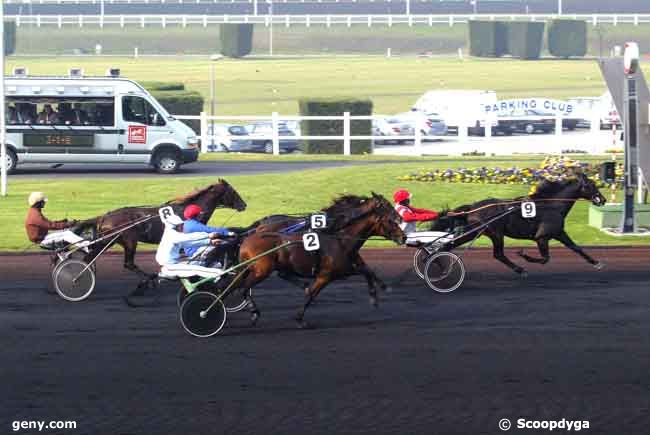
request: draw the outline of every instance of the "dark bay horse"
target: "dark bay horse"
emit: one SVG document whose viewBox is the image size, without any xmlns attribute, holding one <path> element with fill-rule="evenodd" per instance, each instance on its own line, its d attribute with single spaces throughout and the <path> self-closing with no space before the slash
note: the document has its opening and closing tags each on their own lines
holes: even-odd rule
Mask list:
<svg viewBox="0 0 650 435">
<path fill-rule="evenodd" d="M 516 239 L 535 240 L 542 258 L 531 257 L 522 250 L 518 254 L 527 262 L 545 264 L 549 261 L 549 241 L 555 239 L 579 255 L 596 268 L 601 269 L 603 264 L 595 260 L 583 251 L 567 234 L 564 227 L 565 219 L 578 199 L 587 199 L 597 206 L 605 205 L 606 199 L 599 191 L 595 183 L 582 173 L 578 173 L 575 177 L 560 181 L 543 180 L 539 183 L 535 193 L 527 197 L 520 197 L 512 199 L 488 199 L 454 209 L 449 213 L 443 212 L 438 220 L 434 221 L 431 229 L 435 231 L 448 231 L 462 226 L 466 230 L 478 227 L 493 218 L 507 211 L 510 207 L 516 207 L 514 211 L 490 223 L 483 234 L 492 240 L 494 257 L 520 275 L 526 276 L 525 269 L 512 262 L 504 253 L 504 236 Z M 537 210 L 536 218 L 523 218 L 519 208 L 522 201 L 535 202 Z M 458 239 L 454 245 L 459 246 L 472 240 L 477 235 L 474 233 Z"/>
<path fill-rule="evenodd" d="M 301 327 L 307 326 L 304 320 L 305 311 L 322 289 L 332 281 L 343 279 L 358 273 L 364 273 L 365 263 L 359 264 L 359 251 L 369 237 L 380 236 L 400 244 L 404 243 L 406 236 L 399 227 L 400 219 L 392 206 L 383 196 L 372 193 L 372 197 L 358 197 L 358 203 L 366 206 L 364 210 L 348 209 L 347 214 L 341 209 L 337 224 L 325 232 L 319 232 L 320 250 L 313 252 L 308 252 L 302 247 L 301 234 L 283 234 L 275 232 L 258 232 L 245 239 L 240 248 L 240 261 L 244 261 L 287 242 L 293 242 L 293 244 L 261 258 L 250 266 L 240 287 L 245 289 L 252 288 L 266 279 L 275 271 L 288 276 L 295 276 L 314 280 L 305 290 L 305 301 L 295 318 Z M 260 313 L 253 300 L 249 297 L 253 324 L 257 319 Z M 376 303 L 376 293 L 370 295 Z"/>
<path fill-rule="evenodd" d="M 164 227 L 158 215 L 159 208 L 165 206 L 171 206 L 178 216 L 182 216 L 184 208 L 190 204 L 197 204 L 205 211 L 199 218 L 203 223 L 207 223 L 210 219 L 216 208 L 230 208 L 239 211 L 245 210 L 247 205 L 234 188 L 225 180 L 219 179 L 217 183 L 213 184 L 157 206 L 126 207 L 111 211 L 95 218 L 80 222 L 77 227 L 81 230 L 85 228 L 92 228 L 96 234 L 100 235 L 110 233 L 126 227 L 131 223 L 144 219 L 143 223 L 121 232 L 114 242 L 122 246 L 124 250 L 124 267 L 129 270 L 134 271 L 142 277 L 150 278 L 135 264 L 134 260 L 138 242 L 158 244 L 164 231 Z M 91 258 L 101 249 L 107 245 L 99 243 L 93 246 L 94 250 L 90 254 Z"/>
</svg>

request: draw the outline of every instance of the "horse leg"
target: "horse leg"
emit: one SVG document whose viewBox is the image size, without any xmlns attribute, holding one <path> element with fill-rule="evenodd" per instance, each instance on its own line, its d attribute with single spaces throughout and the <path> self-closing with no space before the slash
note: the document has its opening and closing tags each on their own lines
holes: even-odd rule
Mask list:
<svg viewBox="0 0 650 435">
<path fill-rule="evenodd" d="M 357 254 L 357 257 L 354 262 L 358 266 L 365 266 L 370 274 L 375 284 L 380 289 L 385 292 L 390 292 L 391 290 L 387 284 L 375 273 L 373 269 L 368 266 L 367 265 L 361 256 L 361 255 Z"/>
<path fill-rule="evenodd" d="M 367 282 L 368 286 L 368 291 L 370 299 L 370 303 L 376 308 L 378 305 L 377 288 L 374 284 L 379 280 L 375 274 L 360 257 L 355 262 L 355 272 L 356 272 L 364 276 Z M 384 287 L 385 290 L 385 285 L 382 281 L 381 283 Z"/>
<path fill-rule="evenodd" d="M 503 236 L 499 236 L 494 234 L 486 234 L 491 239 L 493 246 L 493 254 L 494 258 L 501 262 L 511 269 L 516 273 L 523 277 L 527 276 L 525 269 L 512 262 L 504 253 L 504 240 Z"/>
<path fill-rule="evenodd" d="M 309 282 L 303 280 L 297 275 L 290 272 L 283 271 L 278 273 L 278 277 L 296 286 L 304 291 L 308 288 Z"/>
<path fill-rule="evenodd" d="M 554 238 L 559 241 L 563 244 L 563 245 L 576 253 L 586 260 L 589 264 L 593 265 L 596 269 L 600 270 L 604 267 L 604 263 L 601 262 L 594 259 L 583 251 L 583 249 L 576 244 L 569 236 L 565 231 L 561 231 L 563 232 Z"/>
<path fill-rule="evenodd" d="M 139 266 L 136 265 L 134 261 L 138 242 L 137 239 L 122 238 L 117 242 L 124 248 L 124 262 L 123 267 L 128 270 L 137 274 L 142 280 L 141 284 L 145 284 L 157 277 L 157 274 L 148 274 L 142 270 Z"/>
<path fill-rule="evenodd" d="M 523 249 L 518 252 L 518 255 L 524 259 L 528 262 L 532 263 L 545 264 L 550 260 L 549 249 L 549 238 L 536 239 L 538 249 L 542 257 L 543 258 L 537 258 L 530 256 L 525 253 Z"/>
<path fill-rule="evenodd" d="M 309 327 L 308 323 L 304 321 L 304 315 L 307 308 L 318 295 L 323 288 L 330 282 L 330 278 L 327 276 L 319 275 L 316 279 L 306 291 L 305 301 L 302 307 L 298 312 L 295 318 L 298 323 L 299 327 L 304 329 Z"/>
<path fill-rule="evenodd" d="M 268 277 L 273 271 L 274 263 L 265 257 L 258 260 L 253 264 L 249 266 L 249 269 L 240 287 L 246 291 L 253 288 Z M 248 302 L 246 307 L 250 313 L 251 325 L 254 326 L 257 322 L 261 314 L 252 296 L 252 293 L 249 293 L 246 298 Z M 242 260 L 246 260 L 245 256 Z"/>
</svg>

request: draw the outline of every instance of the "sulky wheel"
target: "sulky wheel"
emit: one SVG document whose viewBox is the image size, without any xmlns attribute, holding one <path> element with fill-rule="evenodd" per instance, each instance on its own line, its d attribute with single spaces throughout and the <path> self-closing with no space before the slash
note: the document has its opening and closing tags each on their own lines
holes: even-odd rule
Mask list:
<svg viewBox="0 0 650 435">
<path fill-rule="evenodd" d="M 194 292 L 185 298 L 180 309 L 180 318 L 183 328 L 191 335 L 202 338 L 212 336 L 218 333 L 224 326 L 226 319 L 226 309 L 221 301 L 217 301 L 217 297 L 213 293 L 198 291 L 200 292 Z"/>
<path fill-rule="evenodd" d="M 416 273 L 420 278 L 424 279 L 424 269 L 426 265 L 427 258 L 431 255 L 423 248 L 419 248 L 415 253 L 413 259 L 413 263 L 414 269 Z"/>
<path fill-rule="evenodd" d="M 441 252 L 431 256 L 427 261 L 424 270 L 424 277 L 427 284 L 432 290 L 441 293 L 448 293 L 453 291 L 461 285 L 465 276 L 465 268 L 461 258 L 451 252 Z"/>
<path fill-rule="evenodd" d="M 189 294 L 186 289 L 182 286 L 181 286 L 178 291 L 177 296 L 177 306 L 180 308 L 185 300 Z"/>
<path fill-rule="evenodd" d="M 55 269 L 53 273 L 53 278 L 54 286 L 58 294 L 66 300 L 75 302 L 84 300 L 91 294 L 94 289 L 96 281 L 94 270 L 81 260 L 69 259 L 60 263 Z"/>
</svg>

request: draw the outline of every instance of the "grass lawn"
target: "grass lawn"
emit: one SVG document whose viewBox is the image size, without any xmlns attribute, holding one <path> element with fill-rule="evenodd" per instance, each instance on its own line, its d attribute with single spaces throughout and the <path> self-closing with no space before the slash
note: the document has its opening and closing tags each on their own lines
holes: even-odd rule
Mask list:
<svg viewBox="0 0 650 435">
<path fill-rule="evenodd" d="M 287 115 L 298 114 L 298 100 L 305 98 L 332 98 L 351 97 L 372 99 L 375 113 L 388 114 L 408 110 L 425 91 L 435 89 L 484 89 L 495 90 L 500 98 L 523 97 L 549 97 L 561 99 L 574 96 L 599 96 L 606 90 L 596 62 L 592 60 L 558 60 L 520 61 L 501 59 L 459 59 L 352 57 L 351 58 L 269 59 L 224 60 L 217 63 L 217 113 L 223 115 L 269 115 L 274 111 Z M 209 105 L 209 61 L 196 58 L 178 57 L 167 58 L 87 57 L 59 57 L 55 58 L 9 57 L 6 68 L 9 73 L 17 66 L 27 66 L 31 75 L 65 75 L 71 66 L 83 67 L 87 75 L 103 75 L 109 65 L 121 68 L 123 76 L 142 81 L 182 81 L 188 89 L 200 91 L 205 99 L 207 109 Z"/>
<path fill-rule="evenodd" d="M 525 194 L 529 187 L 518 185 L 497 185 L 400 182 L 395 178 L 420 169 L 479 166 L 482 162 L 449 161 L 429 161 L 315 170 L 282 174 L 233 176 L 228 179 L 248 203 L 248 210 L 242 213 L 225 210 L 219 210 L 210 222 L 215 225 L 246 225 L 257 218 L 274 213 L 297 213 L 313 211 L 327 205 L 334 196 L 341 193 L 367 194 L 372 190 L 390 197 L 397 187 L 407 187 L 413 192 L 416 205 L 438 209 L 448 206 L 456 206 L 492 196 L 507 198 Z M 157 204 L 217 180 L 207 178 L 177 178 L 163 182 L 158 178 L 118 180 L 114 179 L 34 180 L 10 180 L 8 198 L 0 198 L 0 219 L 3 223 L 3 236 L 0 242 L 0 250 L 13 250 L 34 249 L 27 240 L 22 226 L 27 207 L 26 198 L 31 191 L 44 190 L 51 199 L 46 209 L 46 215 L 53 219 L 68 218 L 85 219 L 125 205 Z M 568 218 L 568 231 L 577 242 L 583 244 L 628 244 L 650 243 L 650 239 L 634 238 L 612 238 L 587 225 L 587 202 L 579 202 Z M 520 166 L 535 166 L 540 162 L 535 160 L 515 162 Z M 510 166 L 513 161 L 490 161 L 492 166 Z M 510 245 L 523 243 L 511 241 Z"/>
</svg>

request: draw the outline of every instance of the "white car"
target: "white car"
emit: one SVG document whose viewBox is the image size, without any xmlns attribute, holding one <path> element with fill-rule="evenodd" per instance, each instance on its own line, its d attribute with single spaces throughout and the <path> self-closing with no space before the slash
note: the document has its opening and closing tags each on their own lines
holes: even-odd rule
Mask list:
<svg viewBox="0 0 650 435">
<path fill-rule="evenodd" d="M 395 116 L 391 117 L 373 119 L 372 128 L 373 136 L 413 136 L 414 134 L 413 121 L 410 119 L 406 119 Z M 378 144 L 385 144 L 393 141 L 398 144 L 402 144 L 411 139 L 401 139 L 397 137 L 391 139 L 379 140 L 374 141 Z"/>
</svg>

